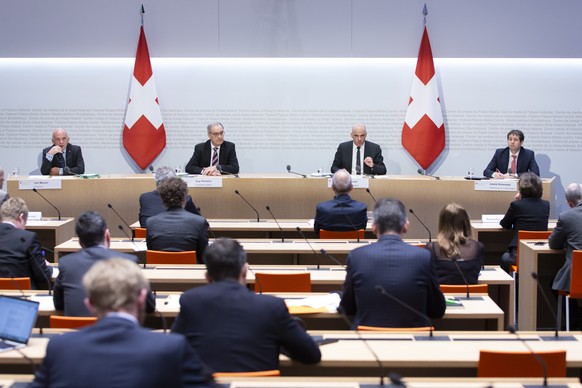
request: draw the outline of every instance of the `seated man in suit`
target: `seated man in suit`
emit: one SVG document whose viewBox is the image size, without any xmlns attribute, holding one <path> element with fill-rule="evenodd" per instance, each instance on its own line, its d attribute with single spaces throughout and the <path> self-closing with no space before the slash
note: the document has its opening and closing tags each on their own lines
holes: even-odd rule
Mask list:
<svg viewBox="0 0 582 388">
<path fill-rule="evenodd" d="M 146 237 L 147 249 L 151 250 L 168 251 L 190 251 L 195 250 L 197 255 L 197 261 L 202 264 L 204 251 L 208 243 L 208 223 L 203 217 L 187 212 L 184 208 L 186 203 L 187 185 L 185 181 L 178 177 L 173 177 L 163 181 L 159 188 L 160 195 L 163 203 L 167 210 L 149 218 L 146 223 Z"/>
<path fill-rule="evenodd" d="M 43 149 L 42 156 L 42 164 L 40 170 L 42 175 L 70 175 L 83 174 L 85 171 L 85 167 L 81 147 L 69 143 L 70 139 L 66 131 L 62 128 L 56 128 L 52 134 L 52 139 L 53 145 Z"/>
<path fill-rule="evenodd" d="M 225 372 L 236 372 L 270 370 L 279 369 L 279 353 L 281 348 L 292 359 L 309 364 L 319 363 L 321 356 L 318 346 L 293 317 L 291 317 L 283 300 L 272 296 L 254 294 L 246 288 L 246 278 L 248 267 L 244 250 L 236 240 L 220 238 L 207 248 L 205 257 L 208 285 L 194 288 L 183 294 L 180 300 L 180 311 L 171 331 L 184 334 L 201 357 L 202 361 L 214 371 Z"/>
<path fill-rule="evenodd" d="M 32 288 L 42 288 L 47 289 L 49 280 L 52 274 L 52 267 L 48 266 L 48 262 L 45 260 L 37 234 L 33 232 L 25 230 L 29 210 L 23 199 L 16 197 L 12 197 L 2 204 L 0 208 L 0 218 L 2 221 L 0 224 L 0 277 L 31 277 Z"/>
<path fill-rule="evenodd" d="M 314 231 L 318 236 L 320 229 L 335 231 L 352 231 L 366 228 L 367 222 L 367 207 L 364 203 L 351 199 L 349 193 L 352 189 L 351 175 L 344 168 L 334 173 L 332 180 L 332 189 L 335 194 L 334 199 L 319 203 L 316 208 L 316 213 L 314 221 Z"/>
<path fill-rule="evenodd" d="M 572 256 L 573 250 L 582 250 L 582 185 L 575 183 L 570 183 L 565 190 L 565 196 L 570 209 L 560 214 L 557 224 L 549 238 L 549 247 L 552 249 L 566 249 L 566 260 L 563 266 L 558 272 L 553 282 L 552 289 L 560 291 L 570 291 Z"/>
<path fill-rule="evenodd" d="M 381 175 L 386 175 L 386 166 L 384 165 L 381 147 L 377 144 L 366 141 L 367 131 L 364 124 L 356 124 L 352 129 L 351 136 L 353 141 L 344 142 L 339 145 L 334 158 L 331 168 L 331 172 L 334 173 L 341 169 L 345 169 L 352 174 Z"/>
<path fill-rule="evenodd" d="M 106 222 L 100 214 L 91 210 L 80 215 L 77 220 L 75 230 L 82 248 L 80 251 L 63 256 L 59 261 L 59 273 L 55 281 L 53 292 L 54 309 L 64 311 L 65 316 L 91 316 L 84 302 L 85 294 L 82 284 L 82 279 L 85 274 L 96 262 L 113 257 L 125 258 L 136 264 L 138 263 L 137 257 L 109 249 L 111 237 Z M 155 299 L 150 293 L 147 308 L 148 313 L 153 312 L 155 307 Z"/>
<path fill-rule="evenodd" d="M 497 149 L 492 159 L 482 174 L 487 177 L 498 179 L 513 178 L 520 176 L 522 173 L 530 171 L 539 176 L 540 174 L 539 168 L 535 159 L 535 155 L 534 151 L 526 149 L 522 146 L 524 139 L 524 135 L 522 131 L 518 130 L 512 130 L 507 135 L 508 147 Z"/>
<path fill-rule="evenodd" d="M 204 386 L 209 386 L 210 378 L 199 358 L 182 335 L 155 333 L 141 327 L 139 322 L 143 317 L 149 285 L 138 266 L 129 260 L 118 258 L 112 258 L 99 261 L 84 275 L 83 282 L 87 296 L 85 300 L 86 305 L 99 319 L 97 323 L 77 331 L 53 337 L 48 344 L 45 356 L 32 384 L 33 387 L 51 387 L 55 386 L 82 387 L 121 387 L 126 388 Z"/>
<path fill-rule="evenodd" d="M 165 166 L 157 169 L 155 173 L 156 190 L 141 194 L 139 200 L 140 205 L 139 218 L 140 226 L 145 227 L 147 218 L 156 215 L 166 210 L 160 197 L 159 188 L 162 182 L 168 178 L 176 176 L 174 172 L 170 167 Z M 193 201 L 191 195 L 187 194 L 185 210 L 196 215 L 201 215 Z"/>
<path fill-rule="evenodd" d="M 6 201 L 10 197 L 8 193 L 3 190 L 4 180 L 4 171 L 2 167 L 0 165 L 0 205 Z"/>
<path fill-rule="evenodd" d="M 401 238 L 407 232 L 409 223 L 406 216 L 406 208 L 399 200 L 383 198 L 377 201 L 374 210 L 373 230 L 378 238 L 378 242 L 370 245 L 352 250 L 347 258 L 347 272 L 339 309 L 348 315 L 355 315 L 353 322 L 353 330 L 359 325 L 386 327 L 421 327 L 430 325 L 428 319 L 411 311 L 392 299 L 396 299 L 430 318 L 442 318 L 446 308 L 444 296 L 440 290 L 436 270 L 431 263 L 431 254 L 428 250 L 407 244 Z M 392 298 L 384 294 L 389 294 Z"/>
<path fill-rule="evenodd" d="M 218 122 L 208 124 L 207 129 L 209 139 L 205 142 L 196 145 L 193 155 L 184 170 L 190 174 L 197 174 L 219 176 L 223 173 L 228 174 L 238 174 L 239 170 L 239 166 L 235 148 L 235 144 L 224 140 L 225 133 L 223 125 Z"/>
</svg>

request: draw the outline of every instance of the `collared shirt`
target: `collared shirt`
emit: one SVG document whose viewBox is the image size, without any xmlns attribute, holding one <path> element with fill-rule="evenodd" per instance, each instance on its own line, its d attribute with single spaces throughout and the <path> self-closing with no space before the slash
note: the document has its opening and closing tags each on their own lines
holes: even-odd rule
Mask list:
<svg viewBox="0 0 582 388">
<path fill-rule="evenodd" d="M 356 159 L 357 153 L 357 147 L 354 142 L 352 142 L 353 146 L 352 159 L 352 169 L 351 174 L 357 174 L 356 167 L 357 163 Z M 361 169 L 360 174 L 363 174 L 363 170 L 364 162 L 363 163 L 364 158 L 365 146 L 365 142 L 360 148 L 360 163 Z"/>
<path fill-rule="evenodd" d="M 516 157 L 516 167 L 517 165 L 517 159 L 518 161 L 520 151 L 519 150 L 516 154 L 512 154 L 511 149 L 509 152 L 509 159 L 507 169 L 508 172 L 511 167 L 512 163 L 512 161 L 513 157 L 511 156 L 515 155 Z M 512 171 L 513 174 L 517 174 L 517 171 Z M 516 168 L 517 170 L 517 167 Z"/>
<path fill-rule="evenodd" d="M 106 317 L 113 317 L 125 319 L 130 321 L 136 324 L 137 325 L 139 325 L 139 323 L 137 319 L 132 315 L 128 313 L 122 312 L 110 312 L 106 314 Z"/>
</svg>

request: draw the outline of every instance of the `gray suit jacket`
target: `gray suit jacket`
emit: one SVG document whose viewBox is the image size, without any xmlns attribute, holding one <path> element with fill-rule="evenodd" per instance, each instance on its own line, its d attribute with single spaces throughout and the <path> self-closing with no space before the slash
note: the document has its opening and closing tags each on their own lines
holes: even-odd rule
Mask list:
<svg viewBox="0 0 582 388">
<path fill-rule="evenodd" d="M 579 206 L 566 211 L 560 215 L 557 224 L 549 238 L 549 247 L 552 249 L 561 249 L 566 248 L 566 260 L 564 266 L 558 272 L 551 287 L 556 290 L 569 291 L 570 289 L 572 255 L 572 251 L 582 249 L 582 204 L 577 205 Z"/>
</svg>

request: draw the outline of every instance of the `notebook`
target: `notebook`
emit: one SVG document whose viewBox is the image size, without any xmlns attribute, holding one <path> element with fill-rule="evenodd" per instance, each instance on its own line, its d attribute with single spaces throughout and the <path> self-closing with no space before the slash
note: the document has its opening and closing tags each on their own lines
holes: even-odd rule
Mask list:
<svg viewBox="0 0 582 388">
<path fill-rule="evenodd" d="M 30 337 L 38 315 L 39 303 L 35 301 L 13 297 L 0 295 L 0 352 L 20 348 L 26 346 Z"/>
</svg>

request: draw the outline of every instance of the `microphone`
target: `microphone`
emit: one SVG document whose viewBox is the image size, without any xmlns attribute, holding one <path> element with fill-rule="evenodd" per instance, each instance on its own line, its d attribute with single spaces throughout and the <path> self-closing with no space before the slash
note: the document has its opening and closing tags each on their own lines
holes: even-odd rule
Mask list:
<svg viewBox="0 0 582 388">
<path fill-rule="evenodd" d="M 346 268 L 346 265 L 342 264 L 339 260 L 332 255 L 328 253 L 325 249 L 320 249 L 321 254 L 322 254 L 333 260 L 336 263 L 344 268 Z"/>
<path fill-rule="evenodd" d="M 57 252 L 48 248 L 41 246 L 41 250 L 43 251 L 43 255 L 44 255 L 44 251 L 47 251 L 52 254 L 57 256 L 57 258 L 60 258 L 61 254 L 61 252 Z"/>
<path fill-rule="evenodd" d="M 317 265 L 317 270 L 319 270 L 320 269 L 319 256 L 312 246 L 309 241 L 304 234 L 299 226 L 297 226 L 296 229 L 311 249 L 314 254 L 316 255 Z"/>
<path fill-rule="evenodd" d="M 344 212 L 342 212 L 343 214 L 347 219 L 353 229 L 356 233 L 357 242 L 359 243 L 360 242 L 359 231 L 355 226 L 348 214 Z"/>
<path fill-rule="evenodd" d="M 357 165 L 355 166 L 356 174 L 357 175 L 361 175 L 361 166 Z"/>
<path fill-rule="evenodd" d="M 518 340 L 522 342 L 527 349 L 532 355 L 535 359 L 538 364 L 542 366 L 543 370 L 543 387 L 548 387 L 548 382 L 547 384 L 548 376 L 547 364 L 545 361 L 540 355 L 534 352 L 532 348 L 528 345 L 526 340 L 525 340 L 519 336 L 515 327 L 511 325 L 507 328 L 510 333 L 515 335 Z M 535 387 L 536 386 L 527 385 L 531 387 Z"/>
<path fill-rule="evenodd" d="M 148 168 L 151 173 L 155 173 L 154 170 L 153 164 L 152 166 L 151 164 Z"/>
<path fill-rule="evenodd" d="M 550 311 L 553 315 L 555 322 L 555 331 L 553 339 L 559 340 L 561 338 L 569 341 L 569 338 L 565 337 L 559 337 L 559 330 L 561 329 L 558 325 L 558 321 L 557 314 L 552 305 L 545 291 L 542 287 L 537 273 L 532 271 L 531 277 L 535 280 L 537 287 Z"/>
<path fill-rule="evenodd" d="M 259 278 L 256 275 L 256 274 L 249 265 L 248 268 L 249 270 L 253 275 L 255 279 L 255 291 L 256 293 L 257 284 L 259 289 L 259 293 L 261 296 L 263 292 L 263 288 Z"/>
<path fill-rule="evenodd" d="M 61 220 L 61 214 L 58 208 L 53 204 L 45 197 L 35 188 L 32 189 L 32 190 L 41 197 L 50 205 L 57 211 L 58 215 L 58 220 Z"/>
<path fill-rule="evenodd" d="M 122 225 L 118 225 L 118 229 L 122 231 L 122 232 L 132 243 L 136 249 L 137 250 L 139 250 L 137 245 L 135 243 L 132 237 L 130 237 L 128 233 L 125 230 Z M 143 266 L 144 270 L 146 267 L 146 261 L 144 261 Z"/>
<path fill-rule="evenodd" d="M 237 174 L 226 171 L 224 171 L 220 165 L 217 165 L 217 170 L 223 175 L 230 175 L 236 177 L 234 178 L 239 178 L 239 175 Z"/>
<path fill-rule="evenodd" d="M 134 240 L 134 236 L 133 238 L 134 233 L 130 226 L 112 206 L 111 203 L 108 203 L 107 205 L 118 217 L 128 228 L 128 229 L 132 231 L 132 237 L 130 238 L 133 243 Z M 129 239 L 129 234 L 128 236 L 120 225 L 120 228 Z"/>
<path fill-rule="evenodd" d="M 421 220 L 414 212 L 412 208 L 410 208 L 409 211 L 421 224 L 427 231 L 429 236 L 429 242 L 431 242 L 431 234 L 430 230 Z"/>
<path fill-rule="evenodd" d="M 440 177 L 429 174 L 425 171 L 423 169 L 419 168 L 417 171 L 419 175 L 427 176 L 435 179 L 436 180 L 440 180 Z"/>
<path fill-rule="evenodd" d="M 387 297 L 398 304 L 412 312 L 416 315 L 420 317 L 429 322 L 429 340 L 434 340 L 438 338 L 433 336 L 433 325 L 431 320 L 426 314 L 421 312 L 402 301 L 396 297 L 388 293 L 383 286 L 377 284 L 374 288 L 377 292 Z"/>
<path fill-rule="evenodd" d="M 242 196 L 238 190 L 235 190 L 235 194 L 236 194 L 250 207 L 251 207 L 256 214 L 257 218 L 257 222 L 261 221 L 260 220 L 258 211 Z"/>
<path fill-rule="evenodd" d="M 373 195 L 372 194 L 369 188 L 366 188 L 366 191 L 374 201 L 375 204 L 377 201 Z"/>
<path fill-rule="evenodd" d="M 291 166 L 289 165 L 287 165 L 286 168 L 288 172 L 289 173 L 299 175 L 303 177 L 303 178 L 307 178 L 308 177 L 304 174 L 299 173 L 292 171 L 291 170 Z"/>
<path fill-rule="evenodd" d="M 270 214 L 276 223 L 281 233 L 281 242 L 285 242 L 284 238 L 284 234 L 282 229 L 277 219 L 274 215 L 269 206 L 267 204 L 266 209 Z"/>
<path fill-rule="evenodd" d="M 470 299 L 470 289 L 469 284 L 466 279 L 458 263 L 458 262 L 457 258 L 452 258 L 451 260 L 455 265 L 463 281 L 466 286 L 466 298 L 469 299 Z"/>
<path fill-rule="evenodd" d="M 44 278 L 47 284 L 48 290 L 49 292 L 49 296 L 52 295 L 52 284 L 49 277 L 42 268 L 41 266 L 36 259 L 34 254 L 32 251 L 32 246 L 29 246 L 27 250 L 28 256 L 29 256 L 29 260 L 34 263 L 34 265 L 38 270 Z M 25 244 L 27 240 L 23 237 L 20 238 L 21 243 Z M 41 251 L 41 254 L 44 261 L 44 252 Z M 24 296 L 24 293 L 21 289 L 21 292 Z"/>
</svg>

